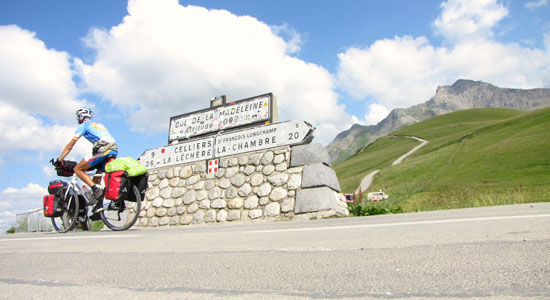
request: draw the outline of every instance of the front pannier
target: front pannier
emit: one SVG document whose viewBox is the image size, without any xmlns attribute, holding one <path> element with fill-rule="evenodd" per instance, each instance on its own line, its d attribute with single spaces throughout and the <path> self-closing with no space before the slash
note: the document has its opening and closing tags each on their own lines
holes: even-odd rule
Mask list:
<svg viewBox="0 0 550 300">
<path fill-rule="evenodd" d="M 51 180 L 48 186 L 48 192 L 51 196 L 52 195 L 56 194 L 59 190 L 68 187 L 68 183 L 60 180 L 53 180 L 52 182 Z"/>
<path fill-rule="evenodd" d="M 60 217 L 62 214 L 62 207 L 61 209 L 62 202 L 68 187 L 68 183 L 60 180 L 54 180 L 49 183 L 48 187 L 48 191 L 49 195 L 44 196 L 43 199 L 44 216 L 53 218 L 56 217 Z"/>
<path fill-rule="evenodd" d="M 105 193 L 104 197 L 107 199 L 116 201 L 117 200 L 128 200 L 128 196 L 131 190 L 131 182 L 126 171 L 117 171 L 113 172 L 107 173 L 104 178 L 105 184 Z"/>
<path fill-rule="evenodd" d="M 59 217 L 62 215 L 61 200 L 60 202 L 61 198 L 58 194 L 53 194 L 55 195 L 47 195 L 43 197 L 44 216 L 53 218 L 55 217 Z"/>
</svg>

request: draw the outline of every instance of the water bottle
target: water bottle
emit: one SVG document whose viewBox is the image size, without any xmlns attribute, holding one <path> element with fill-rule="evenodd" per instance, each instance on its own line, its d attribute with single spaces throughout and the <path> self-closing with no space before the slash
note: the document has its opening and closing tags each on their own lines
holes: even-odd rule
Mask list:
<svg viewBox="0 0 550 300">
<path fill-rule="evenodd" d="M 88 201 L 92 199 L 92 195 L 93 195 L 92 191 L 86 186 L 83 186 L 83 192 L 85 196 Z"/>
</svg>

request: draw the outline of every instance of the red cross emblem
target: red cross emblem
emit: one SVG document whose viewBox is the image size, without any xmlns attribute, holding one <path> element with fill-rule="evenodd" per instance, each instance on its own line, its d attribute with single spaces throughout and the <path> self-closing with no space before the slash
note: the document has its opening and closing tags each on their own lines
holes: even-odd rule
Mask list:
<svg viewBox="0 0 550 300">
<path fill-rule="evenodd" d="M 219 159 L 214 159 L 212 160 L 208 160 L 207 163 L 207 174 L 216 173 L 218 170 Z"/>
</svg>

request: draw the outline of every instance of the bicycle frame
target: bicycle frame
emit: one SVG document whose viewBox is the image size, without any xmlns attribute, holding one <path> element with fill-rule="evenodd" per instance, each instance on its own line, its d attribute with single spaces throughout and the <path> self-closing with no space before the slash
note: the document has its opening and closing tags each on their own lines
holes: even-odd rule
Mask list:
<svg viewBox="0 0 550 300">
<path fill-rule="evenodd" d="M 88 207 L 87 205 L 90 201 L 82 185 L 78 183 L 79 177 L 75 174 L 73 174 L 69 183 L 69 185 L 66 192 L 64 196 L 66 200 L 69 193 L 71 193 L 75 196 L 74 199 L 78 199 L 78 195 L 82 195 L 86 202 L 86 207 L 82 208 L 86 210 L 86 215 L 88 215 Z M 104 174 L 100 174 L 95 174 L 94 177 L 97 176 L 101 176 L 101 180 L 102 179 Z M 71 196 L 69 199 L 73 199 Z"/>
</svg>

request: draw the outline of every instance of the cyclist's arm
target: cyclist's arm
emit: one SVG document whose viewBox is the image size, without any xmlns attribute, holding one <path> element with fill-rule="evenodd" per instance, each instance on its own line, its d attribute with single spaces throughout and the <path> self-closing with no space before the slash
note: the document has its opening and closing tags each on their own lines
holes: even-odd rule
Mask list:
<svg viewBox="0 0 550 300">
<path fill-rule="evenodd" d="M 68 155 L 74 146 L 77 141 L 77 139 L 72 139 L 65 147 L 63 151 L 59 157 L 58 160 L 61 161 Z"/>
<path fill-rule="evenodd" d="M 87 129 L 90 122 L 84 122 L 77 128 L 73 137 L 69 143 L 68 143 L 59 157 L 58 160 L 61 161 L 68 155 L 74 146 L 77 141 L 84 135 Z"/>
</svg>

